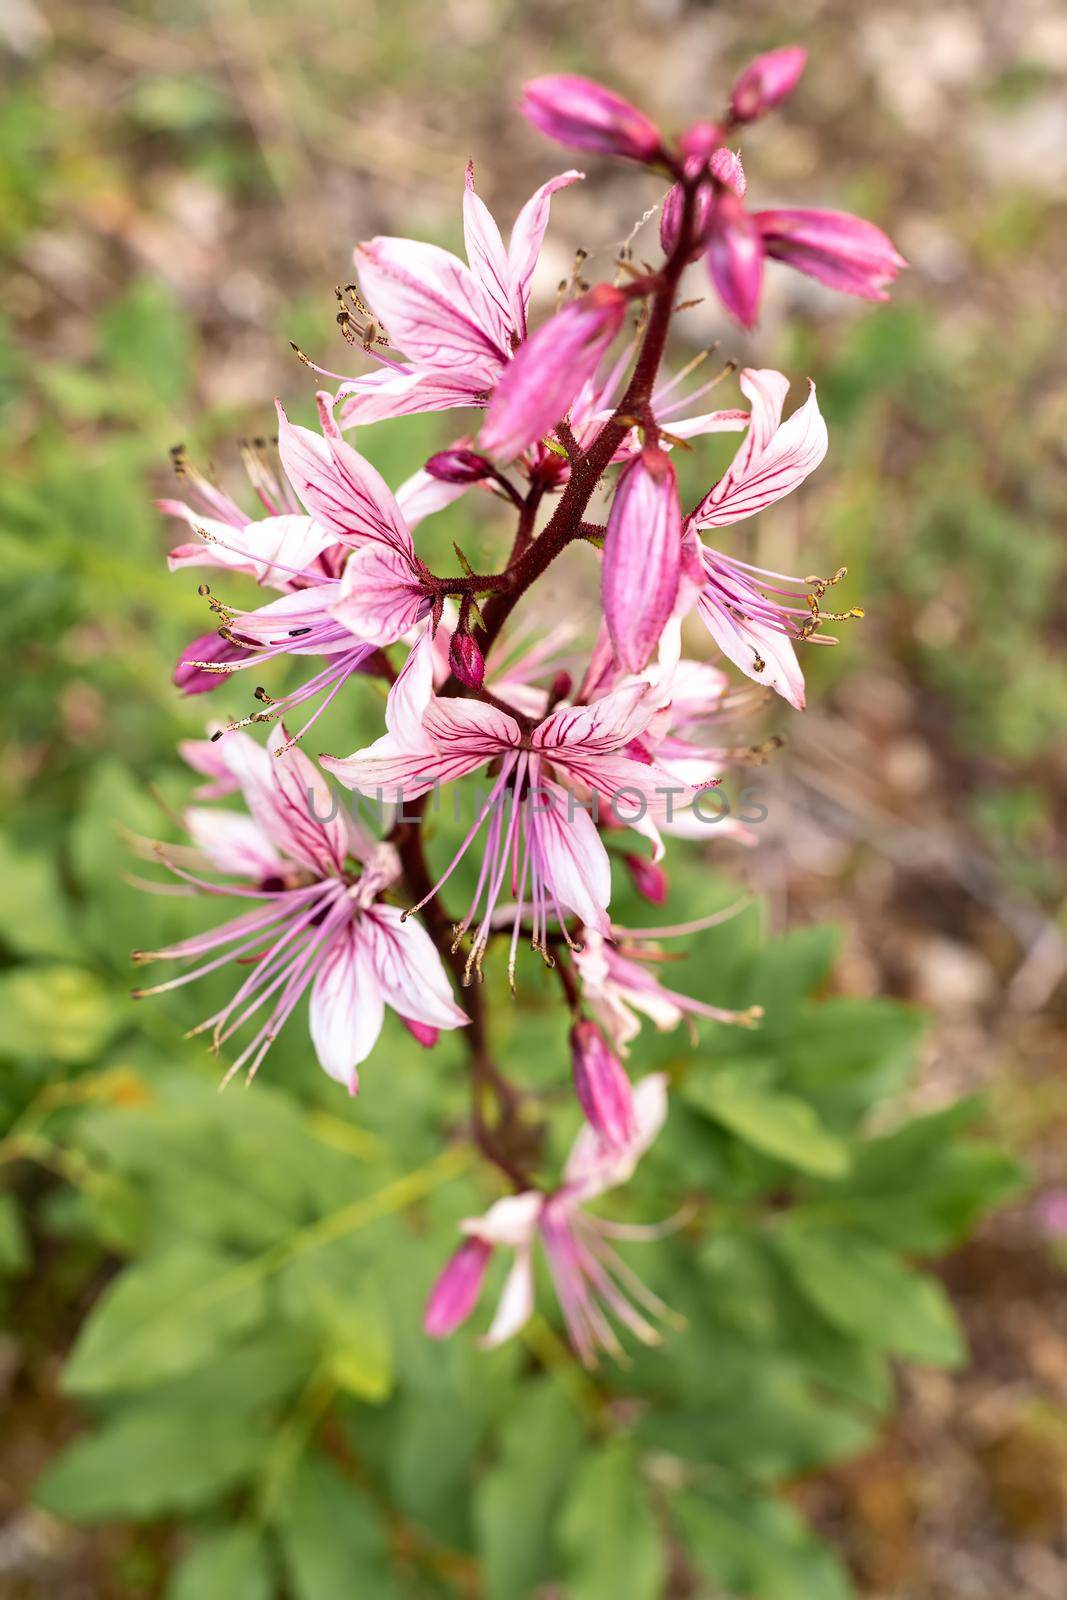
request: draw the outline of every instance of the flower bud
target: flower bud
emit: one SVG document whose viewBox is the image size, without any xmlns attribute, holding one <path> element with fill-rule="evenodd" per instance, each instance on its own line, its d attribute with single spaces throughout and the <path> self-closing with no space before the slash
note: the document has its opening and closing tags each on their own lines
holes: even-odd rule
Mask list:
<svg viewBox="0 0 1067 1600">
<path fill-rule="evenodd" d="M 439 452 L 426 461 L 425 470 L 434 478 L 451 484 L 467 484 L 481 481 L 492 473 L 491 463 L 476 452 L 462 447 L 454 447 Z"/>
<path fill-rule="evenodd" d="M 762 283 L 764 248 L 759 228 L 736 195 L 728 192 L 718 195 L 709 221 L 707 262 L 711 279 L 727 311 L 744 327 L 751 328 L 757 319 Z"/>
<path fill-rule="evenodd" d="M 481 689 L 484 682 L 485 670 L 484 658 L 480 649 L 469 633 L 457 630 L 452 636 L 449 649 L 449 662 L 451 670 L 457 679 L 467 687 L 474 689 Z"/>
<path fill-rule="evenodd" d="M 659 447 L 646 446 L 621 473 L 607 521 L 602 569 L 602 597 L 604 614 L 616 658 L 627 673 L 643 671 L 673 610 L 678 590 L 681 555 L 681 515 L 675 470 L 669 456 Z"/>
<path fill-rule="evenodd" d="M 608 284 L 600 284 L 557 313 L 520 346 L 498 382 L 490 400 L 479 439 L 480 446 L 489 454 L 509 461 L 549 431 L 563 417 L 582 386 L 592 377 L 623 324 L 628 301 L 622 291 Z"/>
<path fill-rule="evenodd" d="M 631 1084 L 622 1064 L 610 1049 L 600 1028 L 593 1021 L 583 1020 L 573 1026 L 570 1034 L 573 1080 L 577 1097 L 588 1122 L 606 1146 L 620 1149 L 634 1138 L 636 1128 Z"/>
<path fill-rule="evenodd" d="M 798 209 L 755 212 L 753 220 L 759 232 L 766 254 L 840 291 L 881 302 L 889 298 L 886 287 L 907 264 L 881 229 L 861 218 L 842 212 Z"/>
<path fill-rule="evenodd" d="M 431 1291 L 424 1316 L 424 1331 L 432 1338 L 445 1338 L 470 1315 L 478 1300 L 492 1253 L 492 1246 L 481 1238 L 471 1237 L 465 1240 L 447 1261 Z"/>
<path fill-rule="evenodd" d="M 792 92 L 804 69 L 808 52 L 801 46 L 788 46 L 758 56 L 745 68 L 736 81 L 731 92 L 730 108 L 735 121 L 745 123 L 760 117 L 776 106 Z"/>
<path fill-rule="evenodd" d="M 708 160 L 711 154 L 722 143 L 723 131 L 717 124 L 704 121 L 694 124 L 682 134 L 678 142 L 678 147 L 687 171 L 699 171 Z"/>
<path fill-rule="evenodd" d="M 401 1016 L 400 1020 L 415 1040 L 425 1049 L 433 1048 L 438 1042 L 440 1032 L 439 1028 L 405 1016 Z"/>
<path fill-rule="evenodd" d="M 622 859 L 629 873 L 635 889 L 646 901 L 654 905 L 663 905 L 667 897 L 668 885 L 666 874 L 662 867 L 644 857 L 633 854 L 625 854 Z"/>
<path fill-rule="evenodd" d="M 570 74 L 540 76 L 524 85 L 520 110 L 538 130 L 566 146 L 646 162 L 655 161 L 662 148 L 661 134 L 654 124 L 626 100 L 594 81 Z"/>
<path fill-rule="evenodd" d="M 709 165 L 709 169 L 713 177 L 728 188 L 740 199 L 745 195 L 747 183 L 739 153 L 732 151 L 725 147 L 719 147 L 712 155 Z"/>
</svg>

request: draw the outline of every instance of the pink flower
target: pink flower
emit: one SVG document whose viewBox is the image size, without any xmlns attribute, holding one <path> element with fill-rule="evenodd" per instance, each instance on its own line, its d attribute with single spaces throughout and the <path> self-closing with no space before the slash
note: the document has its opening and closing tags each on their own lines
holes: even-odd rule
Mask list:
<svg viewBox="0 0 1067 1600">
<path fill-rule="evenodd" d="M 645 669 L 676 602 L 680 575 L 682 522 L 676 474 L 668 455 L 661 449 L 646 446 L 620 476 L 607 521 L 602 570 L 602 594 L 604 615 L 617 659 L 627 672 L 638 673 Z"/>
<path fill-rule="evenodd" d="M 762 116 L 775 107 L 790 94 L 797 84 L 806 64 L 807 52 L 802 46 L 786 46 L 758 56 L 740 74 L 731 91 L 730 107 L 734 119 L 739 122 L 748 122 Z"/>
<path fill-rule="evenodd" d="M 588 1124 L 580 1131 L 567 1161 L 562 1186 L 552 1193 L 529 1190 L 497 1201 L 482 1217 L 467 1219 L 460 1225 L 467 1239 L 446 1265 L 431 1293 L 424 1325 L 430 1336 L 444 1337 L 472 1312 L 485 1278 L 488 1256 L 467 1249 L 476 1240 L 489 1250 L 508 1249 L 515 1253 L 489 1332 L 480 1342 L 485 1348 L 500 1345 L 521 1331 L 534 1309 L 533 1245 L 539 1237 L 573 1347 L 585 1366 L 596 1367 L 598 1350 L 620 1359 L 624 1355 L 615 1327 L 622 1327 L 648 1346 L 662 1342 L 660 1333 L 648 1318 L 671 1319 L 669 1308 L 641 1283 L 608 1242 L 611 1237 L 655 1237 L 660 1230 L 615 1226 L 583 1209 L 589 1201 L 626 1182 L 662 1127 L 667 1113 L 667 1078 L 655 1073 L 635 1084 L 633 1094 L 634 1127 L 628 1140 L 620 1148 L 608 1148 Z"/>
<path fill-rule="evenodd" d="M 369 747 L 346 758 L 322 757 L 322 764 L 352 790 L 410 801 L 438 786 L 493 763 L 495 778 L 470 830 L 433 892 L 449 878 L 487 821 L 486 852 L 472 903 L 456 930 L 456 945 L 468 931 L 480 906 L 485 905 L 468 962 L 468 975 L 478 969 L 505 881 L 515 902 L 509 965 L 512 971 L 526 905 L 530 908 L 532 944 L 547 956 L 547 929 L 551 917 L 564 929 L 567 912 L 607 933 L 610 863 L 590 812 L 603 806 L 617 822 L 660 842 L 654 819 L 669 809 L 668 795 L 691 794 L 647 759 L 633 759 L 628 750 L 664 715 L 664 699 L 650 679 L 638 679 L 586 706 L 560 706 L 536 725 L 485 701 L 438 697 L 432 692 L 433 644 L 426 634 L 412 651 L 389 696 L 386 711 L 387 733 Z"/>
<path fill-rule="evenodd" d="M 374 468 L 338 437 L 326 406 L 321 407 L 330 438 L 290 424 L 279 405 L 279 461 L 272 462 L 263 445 L 245 448 L 245 465 L 268 516 L 253 521 L 181 459 L 181 475 L 190 488 L 194 504 L 163 499 L 160 508 L 187 521 L 201 541 L 177 547 L 170 555 L 170 567 L 207 566 L 247 572 L 280 597 L 251 611 L 229 607 L 210 596 L 210 602 L 221 623 L 219 636 L 207 635 L 189 645 L 178 662 L 174 680 L 185 693 L 204 692 L 227 676 L 284 655 L 324 656 L 325 664 L 296 689 L 277 702 L 260 690 L 256 697 L 264 707 L 230 727 L 275 719 L 320 696 L 322 701 L 297 738 L 302 736 L 354 673 L 362 670 L 377 647 L 393 642 L 427 614 L 433 601 L 425 588 L 409 530 L 419 519 L 463 493 L 463 486 L 437 482 L 424 472 L 416 474 L 394 496 Z"/>
<path fill-rule="evenodd" d="M 762 1015 L 762 1008 L 755 1007 L 739 1012 L 709 1005 L 664 986 L 651 968 L 665 959 L 656 941 L 659 930 L 652 929 L 639 933 L 628 929 L 624 935 L 616 931 L 611 943 L 595 930 L 584 930 L 582 949 L 572 955 L 582 984 L 582 999 L 597 1018 L 615 1049 L 626 1057 L 630 1044 L 641 1030 L 638 1013 L 649 1019 L 658 1031 L 672 1031 L 688 1018 L 701 1017 L 721 1023 L 752 1027 Z M 693 931 L 710 924 L 707 919 L 693 927 Z"/>
<path fill-rule="evenodd" d="M 473 188 L 473 167 L 468 165 L 464 198 L 464 234 L 469 266 L 439 247 L 403 238 L 379 237 L 356 248 L 361 291 L 377 321 L 387 329 L 390 343 L 409 358 L 406 362 L 379 356 L 382 370 L 346 381 L 338 391 L 342 427 L 418 412 L 484 404 L 526 334 L 531 285 L 549 215 L 551 195 L 584 176 L 571 170 L 544 183 L 520 211 L 505 250 L 497 224 Z"/>
<path fill-rule="evenodd" d="M 632 1088 L 624 1068 L 610 1049 L 599 1027 L 589 1020 L 581 1020 L 572 1027 L 570 1035 L 573 1080 L 576 1094 L 588 1123 L 608 1147 L 623 1148 L 634 1138 L 634 1118 Z"/>
<path fill-rule="evenodd" d="M 772 688 L 800 710 L 804 704 L 804 682 L 792 641 L 810 637 L 819 615 L 817 602 L 829 584 L 768 572 L 703 545 L 694 532 L 733 524 L 758 513 L 796 488 L 821 463 L 827 448 L 827 432 L 811 384 L 807 401 L 785 422 L 780 421 L 789 380 L 771 369 L 743 369 L 739 383 L 752 405 L 749 431 L 727 471 L 695 508 L 688 527 L 692 550 L 703 568 L 704 579 L 697 605 L 700 616 L 723 653 L 753 680 Z"/>
<path fill-rule="evenodd" d="M 823 282 L 831 288 L 871 300 L 886 301 L 889 297 L 887 287 L 907 264 L 886 234 L 872 223 L 847 213 L 819 210 L 783 209 L 756 212 L 753 218 L 767 255 Z"/>
<path fill-rule="evenodd" d="M 654 162 L 662 152 L 662 137 L 653 123 L 626 100 L 592 80 L 572 74 L 541 76 L 526 83 L 523 88 L 520 110 L 539 131 L 567 147 L 645 162 Z"/>
<path fill-rule="evenodd" d="M 230 963 L 248 971 L 230 1001 L 194 1031 L 213 1028 L 215 1049 L 259 1012 L 263 1018 L 256 1033 L 226 1073 L 226 1081 L 246 1065 L 253 1077 L 277 1034 L 310 986 L 310 1033 L 321 1066 L 332 1077 L 357 1093 L 359 1064 L 369 1055 L 379 1035 L 386 1003 L 411 1022 L 435 1029 L 463 1026 L 468 1019 L 455 1004 L 440 958 L 426 931 L 377 897 L 400 875 L 393 848 L 376 843 L 349 819 L 332 811 L 329 792 L 311 761 L 287 742 L 280 724 L 265 749 L 241 733 L 228 737 L 225 760 L 243 792 L 249 815 L 223 809 L 190 808 L 185 819 L 196 850 L 159 846 L 156 853 L 191 890 L 254 902 L 249 911 L 216 929 L 159 951 L 135 953 L 138 961 L 207 959 L 171 981 L 134 992 L 141 997 L 182 986 Z M 217 882 L 202 875 L 206 869 L 232 881 Z"/>
<path fill-rule="evenodd" d="M 622 290 L 602 283 L 562 309 L 520 346 L 493 392 L 478 442 L 487 453 L 509 461 L 547 433 L 563 418 L 582 386 L 593 377 L 623 324 L 628 301 Z"/>
</svg>

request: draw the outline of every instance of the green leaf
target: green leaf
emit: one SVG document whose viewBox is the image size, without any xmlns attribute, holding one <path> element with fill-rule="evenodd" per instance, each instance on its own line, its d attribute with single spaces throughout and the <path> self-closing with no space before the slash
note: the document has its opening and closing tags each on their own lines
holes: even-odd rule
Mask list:
<svg viewBox="0 0 1067 1600">
<path fill-rule="evenodd" d="M 847 1147 L 824 1128 L 812 1107 L 801 1099 L 764 1088 L 746 1078 L 741 1071 L 728 1070 L 686 1081 L 683 1092 L 687 1102 L 761 1152 L 817 1177 L 838 1177 L 848 1170 L 849 1158 Z"/>
<path fill-rule="evenodd" d="M 141 1264 L 129 1267 L 101 1297 L 81 1331 L 63 1378 L 68 1393 L 83 1395 L 146 1388 L 201 1365 L 262 1319 L 266 1307 L 262 1283 L 240 1278 L 241 1262 L 194 1246 L 180 1246 Z"/>
<path fill-rule="evenodd" d="M 294 1600 L 338 1600 L 347 1595 L 367 1596 L 367 1600 L 390 1600 L 397 1593 L 390 1571 L 386 1535 L 382 1522 L 360 1487 L 348 1480 L 324 1460 L 312 1457 L 301 1462 L 294 1475 L 278 1526 Z"/>
<path fill-rule="evenodd" d="M 690 1559 L 701 1575 L 714 1581 L 716 1590 L 768 1600 L 852 1600 L 855 1592 L 843 1568 L 829 1549 L 822 1545 L 797 1513 L 781 1500 L 724 1488 L 700 1496 L 688 1492 L 676 1497 L 674 1509 Z"/>
<path fill-rule="evenodd" d="M 374 1282 L 367 1279 L 367 1258 L 363 1251 L 334 1247 L 291 1262 L 282 1275 L 281 1289 L 288 1316 L 307 1326 L 320 1345 L 322 1362 L 334 1382 L 346 1392 L 365 1401 L 380 1402 L 390 1394 L 394 1382 L 392 1333 L 385 1303 Z M 340 1275 L 348 1268 L 347 1280 Z"/>
<path fill-rule="evenodd" d="M 820 1227 L 798 1212 L 782 1220 L 770 1238 L 800 1290 L 832 1324 L 900 1357 L 937 1366 L 956 1367 L 965 1359 L 965 1345 L 951 1305 L 939 1282 L 915 1271 L 880 1244 L 844 1227 Z"/>
<path fill-rule="evenodd" d="M 238 1483 L 255 1475 L 261 1467 L 268 1438 L 245 1414 L 203 1411 L 152 1402 L 125 1411 L 90 1435 L 77 1440 L 48 1469 L 37 1486 L 35 1499 L 55 1515 L 78 1522 L 149 1519 L 166 1512 L 184 1512 L 212 1503 Z"/>
<path fill-rule="evenodd" d="M 567 1594 L 575 1600 L 656 1600 L 662 1591 L 666 1568 L 666 1557 L 661 1532 L 649 1504 L 635 1450 L 630 1442 L 619 1440 L 584 1460 L 569 1492 L 560 1526 Z"/>
<path fill-rule="evenodd" d="M 252 1528 L 239 1527 L 209 1534 L 203 1537 L 174 1573 L 166 1589 L 166 1600 L 272 1600 L 275 1591 L 269 1559 L 258 1531 Z"/>
<path fill-rule="evenodd" d="M 0 976 L 0 1011 L 4 1018 L 4 1035 L 0 1052 L 18 1059 L 38 1059 L 71 1066 L 92 1059 L 123 1022 L 118 1003 L 94 974 L 75 966 L 46 964 L 16 967 Z"/>
<path fill-rule="evenodd" d="M 569 1474 L 581 1448 L 582 1430 L 572 1399 L 560 1383 L 546 1378 L 525 1386 L 503 1428 L 501 1456 L 476 1489 L 475 1516 L 488 1600 L 528 1600 L 532 1589 L 550 1572 L 550 1531 L 557 1506 L 565 1491 Z"/>
<path fill-rule="evenodd" d="M 18 908 L 18 915 L 6 917 L 3 932 L 4 943 L 21 955 L 70 957 L 78 948 L 72 934 L 67 905 L 60 886 L 54 862 L 42 853 L 33 851 L 0 836 L 0 875 L 9 904 Z"/>
</svg>

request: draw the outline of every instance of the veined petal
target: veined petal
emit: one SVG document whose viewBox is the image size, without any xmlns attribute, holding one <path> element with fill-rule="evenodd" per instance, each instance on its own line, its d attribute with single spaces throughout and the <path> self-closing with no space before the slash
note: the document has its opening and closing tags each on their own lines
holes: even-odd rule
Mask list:
<svg viewBox="0 0 1067 1600">
<path fill-rule="evenodd" d="M 542 875 L 561 906 L 577 915 L 582 922 L 606 935 L 611 931 L 607 912 L 611 891 L 610 861 L 597 829 L 589 815 L 557 784 L 541 777 L 537 787 L 537 802 L 529 807 L 526 827 L 530 848 L 538 853 Z"/>
<path fill-rule="evenodd" d="M 347 428 L 398 417 L 455 408 L 484 405 L 492 384 L 491 376 L 438 371 L 413 365 L 386 367 L 346 381 L 338 390 L 340 427 Z"/>
<path fill-rule="evenodd" d="M 753 515 L 791 492 L 821 463 L 828 445 L 827 429 L 818 407 L 814 384 L 809 384 L 809 397 L 784 424 L 778 421 L 788 383 L 779 372 L 744 370 L 740 385 L 753 402 L 751 431 L 728 470 L 693 512 L 693 521 L 700 527 L 729 525 Z"/>
<path fill-rule="evenodd" d="M 444 508 L 468 491 L 471 483 L 446 481 L 421 468 L 398 487 L 396 494 L 396 502 L 409 529 L 413 529 L 427 516 Z"/>
<path fill-rule="evenodd" d="M 284 869 L 285 863 L 259 825 L 253 818 L 234 811 L 213 808 L 189 807 L 183 815 L 192 840 L 206 855 L 214 868 L 220 872 L 258 882 L 278 874 Z"/>
<path fill-rule="evenodd" d="M 738 615 L 705 596 L 698 603 L 699 614 L 723 653 L 753 681 L 773 689 L 797 709 L 802 710 L 805 704 L 804 678 L 793 646 L 787 634 L 780 630 Z"/>
<path fill-rule="evenodd" d="M 532 280 L 549 218 L 551 196 L 561 189 L 585 178 L 584 173 L 572 169 L 549 180 L 539 188 L 520 210 L 510 236 L 507 259 L 511 313 L 516 330 L 524 337 Z"/>
<path fill-rule="evenodd" d="M 379 237 L 357 247 L 355 257 L 362 292 L 377 319 L 386 327 L 391 343 L 419 364 L 439 371 L 461 370 L 490 388 L 509 352 L 501 314 L 470 269 L 449 252 L 430 244 L 394 237 Z"/>
<path fill-rule="evenodd" d="M 485 204 L 474 190 L 474 164 L 467 162 L 463 203 L 463 218 L 465 249 L 469 265 L 488 299 L 496 309 L 500 341 L 506 346 L 511 327 L 508 261 L 498 226 Z"/>
<path fill-rule="evenodd" d="M 456 754 L 477 756 L 480 762 L 489 760 L 496 754 L 518 747 L 522 739 L 521 729 L 515 720 L 489 703 L 470 699 L 448 698 L 433 698 L 423 716 L 423 728 L 432 741 Z"/>
<path fill-rule="evenodd" d="M 352 1095 L 359 1091 L 358 1066 L 367 1058 L 379 1037 L 384 1015 L 384 1001 L 375 975 L 351 924 L 346 924 L 331 941 L 312 988 L 309 1017 L 311 1037 L 320 1063 L 329 1076 L 346 1086 Z"/>
<path fill-rule="evenodd" d="M 256 792 L 246 791 L 251 812 L 286 856 L 324 877 L 336 873 L 343 865 L 351 841 L 344 815 L 314 763 L 297 746 L 289 744 L 283 724 L 277 723 L 266 746 L 270 754 L 269 785 Z"/>
<path fill-rule="evenodd" d="M 290 423 L 278 402 L 279 449 L 284 467 L 301 501 L 334 539 L 353 546 L 363 540 L 375 540 L 410 554 L 413 548 L 410 532 L 391 491 L 374 467 L 338 436 L 324 437 L 310 430 Z"/>
<path fill-rule="evenodd" d="M 187 507 L 182 507 L 189 524 L 200 537 L 198 544 L 178 546 L 168 554 L 168 568 L 172 571 L 191 566 L 212 566 L 247 572 L 260 582 L 286 589 L 295 576 L 309 567 L 334 541 L 334 536 L 311 517 L 292 514 L 265 517 L 236 528 L 229 524 L 196 517 Z M 158 502 L 162 510 L 179 507 L 181 502 Z"/>
<path fill-rule="evenodd" d="M 664 450 L 646 447 L 621 474 L 609 512 L 602 564 L 602 590 L 604 614 L 617 658 L 626 671 L 635 673 L 643 671 L 674 608 L 680 576 L 682 523 L 675 470 Z"/>
<path fill-rule="evenodd" d="M 413 563 L 402 551 L 376 544 L 354 549 L 345 566 L 337 596 L 328 608 L 330 614 L 360 640 L 382 647 L 392 644 L 409 632 L 428 612 L 432 603 Z"/>
<path fill-rule="evenodd" d="M 647 678 L 633 680 L 585 705 L 561 706 L 535 729 L 532 738 L 533 747 L 553 761 L 580 753 L 591 757 L 621 749 L 639 737 L 659 710 L 661 701 L 652 683 Z"/>
<path fill-rule="evenodd" d="M 450 1029 L 466 1025 L 469 1019 L 454 1001 L 450 984 L 435 945 L 423 927 L 396 907 L 377 903 L 361 917 L 360 929 L 386 1003 L 405 1018 L 438 1029 Z"/>
</svg>

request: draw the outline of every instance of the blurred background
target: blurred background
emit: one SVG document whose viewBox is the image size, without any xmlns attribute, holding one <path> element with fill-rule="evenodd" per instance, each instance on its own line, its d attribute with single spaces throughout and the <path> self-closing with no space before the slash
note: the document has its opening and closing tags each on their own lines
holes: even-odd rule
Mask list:
<svg viewBox="0 0 1067 1600">
<path fill-rule="evenodd" d="M 759 531 L 765 564 L 800 573 L 849 565 L 847 602 L 867 608 L 836 651 L 817 652 L 809 712 L 787 722 L 785 750 L 759 777 L 770 813 L 757 849 L 730 857 L 731 870 L 766 896 L 777 928 L 833 920 L 844 930 L 837 991 L 915 1001 L 932 1012 L 916 1105 L 983 1092 L 999 1138 L 1030 1166 L 1034 1187 L 946 1263 L 943 1274 L 972 1342 L 969 1370 L 905 1376 L 901 1412 L 871 1453 L 804 1482 L 803 1506 L 849 1560 L 863 1594 L 903 1600 L 1060 1600 L 1067 1591 L 1067 927 L 1063 914 L 1067 825 L 1067 682 L 1063 476 L 1067 458 L 1067 94 L 1067 15 L 1058 0 L 923 5 L 902 0 L 746 0 L 746 4 L 543 0 L 320 0 L 311 8 L 269 0 L 111 4 L 96 0 L 0 0 L 0 229 L 4 290 L 0 326 L 0 538 L 6 644 L 2 873 L 6 905 L 0 1131 L 49 1091 L 136 1102 L 151 1051 L 183 1049 L 165 1011 L 130 1035 L 127 951 L 144 940 L 142 906 L 116 884 L 123 853 L 114 822 L 157 832 L 151 782 L 180 804 L 189 789 L 172 755 L 176 737 L 200 732 L 207 702 L 180 703 L 169 682 L 176 651 L 209 623 L 187 575 L 166 575 L 168 532 L 152 501 L 170 488 L 166 451 L 180 441 L 236 479 L 233 437 L 269 430 L 275 393 L 306 417 L 311 390 L 289 340 L 329 368 L 360 369 L 334 326 L 333 284 L 348 281 L 355 240 L 390 231 L 457 245 L 463 164 L 474 157 L 480 191 L 505 223 L 537 183 L 568 164 L 512 112 L 521 79 L 568 68 L 603 78 L 669 127 L 716 111 L 734 73 L 754 52 L 791 41 L 809 46 L 809 68 L 786 111 L 750 133 L 744 148 L 753 203 L 840 206 L 883 225 L 912 264 L 886 309 L 857 304 L 772 268 L 761 330 L 742 339 L 707 301 L 679 322 L 693 349 L 719 338 L 721 355 L 816 378 L 832 441 L 825 467 Z M 14 1180 L 42 1198 L 49 1225 L 28 1243 L 7 1200 L 0 1221 L 13 1323 L 0 1342 L 0 1388 L 7 1409 L 0 1491 L 0 1596 L 147 1596 L 159 1593 L 160 1541 L 123 1525 L 76 1531 L 25 1505 L 29 1486 L 78 1421 L 56 1384 L 60 1362 L 98 1286 L 97 1258 L 64 1221 L 54 1155 L 8 1150 Z M 539 287 L 548 302 L 580 245 L 607 276 L 612 247 L 661 196 L 655 181 L 590 159 L 587 184 L 557 198 Z M 365 433 L 359 442 L 395 482 L 452 434 L 448 416 Z M 78 1076 L 116 1036 L 124 1040 L 120 1067 Z"/>
</svg>

